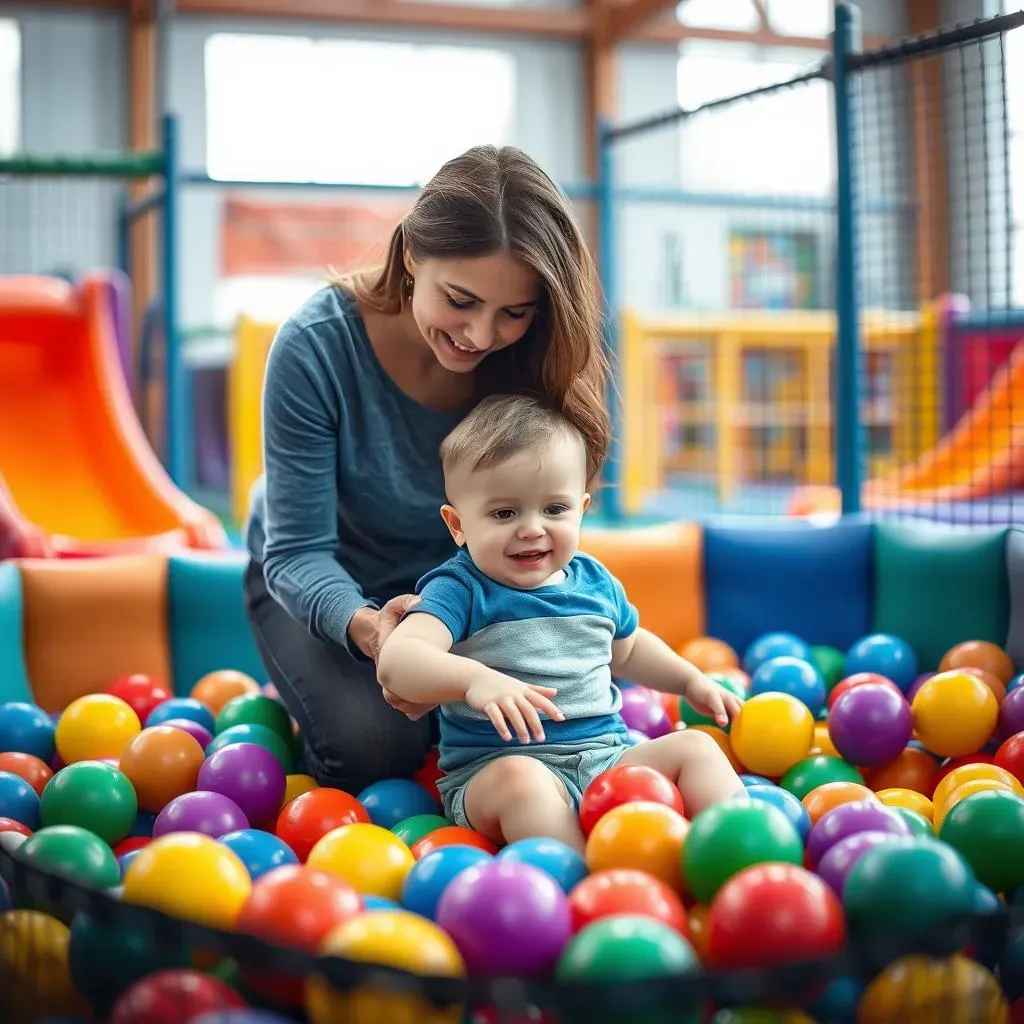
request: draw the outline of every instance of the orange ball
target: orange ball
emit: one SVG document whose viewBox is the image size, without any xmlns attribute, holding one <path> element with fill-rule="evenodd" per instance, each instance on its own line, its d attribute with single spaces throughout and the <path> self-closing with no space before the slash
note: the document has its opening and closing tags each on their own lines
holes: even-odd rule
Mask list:
<svg viewBox="0 0 1024 1024">
<path fill-rule="evenodd" d="M 21 778 L 31 786 L 40 795 L 53 773 L 49 766 L 39 758 L 27 753 L 15 752 L 0 753 L 0 771 L 11 773 Z"/>
<path fill-rule="evenodd" d="M 845 803 L 866 800 L 879 802 L 877 795 L 865 785 L 843 781 L 837 781 L 820 785 L 805 795 L 802 801 L 813 825 L 828 811 Z"/>
<path fill-rule="evenodd" d="M 903 789 L 912 790 L 930 798 L 937 780 L 938 765 L 934 758 L 925 751 L 915 747 L 906 747 L 895 760 L 870 772 L 866 780 L 871 789 L 877 792 L 886 789 Z"/>
<path fill-rule="evenodd" d="M 811 749 L 808 756 L 820 754 L 837 758 L 843 760 L 842 756 L 835 747 L 829 733 L 827 721 L 817 721 L 814 725 L 814 731 Z"/>
<path fill-rule="evenodd" d="M 993 673 L 984 669 L 968 666 L 963 666 L 961 670 L 982 680 L 985 684 L 992 692 L 996 699 L 998 704 L 1002 703 L 1006 696 L 1006 687 L 1000 679 Z"/>
<path fill-rule="evenodd" d="M 413 843 L 411 851 L 416 860 L 421 859 L 434 850 L 454 845 L 475 847 L 493 855 L 498 853 L 498 848 L 489 838 L 471 829 L 455 825 L 438 828 Z"/>
<path fill-rule="evenodd" d="M 203 749 L 197 740 L 189 733 L 172 726 L 158 725 L 141 730 L 127 745 L 120 758 L 119 769 L 131 782 L 137 795 L 140 809 L 158 814 L 170 801 L 183 794 L 194 790 L 198 774 L 205 757 Z"/>
<path fill-rule="evenodd" d="M 258 683 L 246 674 L 235 670 L 225 669 L 211 672 L 201 678 L 192 689 L 190 696 L 204 704 L 216 716 L 227 702 L 235 697 L 249 693 L 258 694 L 262 692 Z"/>
<path fill-rule="evenodd" d="M 590 872 L 621 868 L 636 868 L 660 879 L 678 893 L 683 892 L 682 852 L 689 825 L 688 821 L 674 810 L 664 805 L 646 801 L 635 801 L 617 806 L 604 814 L 596 824 L 587 839 L 585 859 Z"/>
<path fill-rule="evenodd" d="M 704 636 L 688 641 L 678 651 L 679 655 L 693 664 L 703 673 L 739 668 L 740 662 L 737 653 L 726 643 L 716 638 Z"/>
<path fill-rule="evenodd" d="M 688 916 L 688 937 L 698 957 L 702 962 L 706 961 L 708 953 L 707 945 L 708 941 L 708 920 L 711 906 L 703 904 L 697 904 L 690 908 Z"/>
<path fill-rule="evenodd" d="M 1005 651 L 996 644 L 986 641 L 973 640 L 954 645 L 943 657 L 939 667 L 942 672 L 958 668 L 977 668 L 993 674 L 1005 685 L 1013 678 L 1015 671 L 1013 661 Z"/>
</svg>

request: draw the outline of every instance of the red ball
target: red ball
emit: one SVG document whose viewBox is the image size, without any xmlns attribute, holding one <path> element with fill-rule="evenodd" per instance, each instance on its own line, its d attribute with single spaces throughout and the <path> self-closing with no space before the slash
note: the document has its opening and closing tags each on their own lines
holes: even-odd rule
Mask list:
<svg viewBox="0 0 1024 1024">
<path fill-rule="evenodd" d="M 109 1017 L 110 1024 L 188 1024 L 201 1015 L 210 1011 L 246 1007 L 246 1003 L 236 991 L 220 980 L 192 969 L 169 969 L 150 974 L 133 983 L 117 1000 Z"/>
<path fill-rule="evenodd" d="M 600 918 L 621 914 L 651 917 L 668 925 L 688 938 L 688 916 L 682 900 L 673 889 L 659 879 L 641 870 L 624 868 L 598 871 L 586 877 L 573 888 L 569 895 L 574 933 Z"/>
<path fill-rule="evenodd" d="M 28 783 L 40 796 L 47 783 L 53 775 L 51 768 L 41 759 L 30 754 L 19 752 L 5 752 L 0 754 L 0 771 L 8 772 L 18 776 Z"/>
<path fill-rule="evenodd" d="M 877 673 L 865 672 L 859 672 L 844 678 L 830 691 L 828 699 L 828 708 L 831 709 L 838 697 L 849 690 L 868 683 L 880 683 L 889 685 L 899 693 L 902 693 L 896 685 L 889 679 Z"/>
<path fill-rule="evenodd" d="M 361 896 L 351 885 L 325 871 L 306 866 L 286 865 L 274 869 L 257 879 L 241 910 L 235 926 L 236 931 L 253 935 L 273 944 L 314 953 L 321 941 L 334 927 L 362 912 L 365 908 Z M 243 970 L 244 982 L 259 996 L 277 1005 L 293 1007 L 302 1005 L 304 994 L 304 978 L 262 970 L 258 972 Z"/>
<path fill-rule="evenodd" d="M 111 683 L 106 692 L 123 700 L 133 708 L 143 724 L 150 713 L 156 706 L 173 697 L 173 693 L 150 676 L 142 673 L 133 673 L 119 676 Z"/>
<path fill-rule="evenodd" d="M 435 850 L 444 847 L 455 845 L 475 847 L 493 855 L 498 853 L 498 847 L 485 836 L 473 830 L 459 826 L 445 826 L 431 832 L 415 842 L 410 849 L 414 856 L 418 860 Z"/>
<path fill-rule="evenodd" d="M 428 752 L 424 765 L 413 774 L 413 780 L 425 789 L 440 803 L 441 799 L 437 786 L 437 782 L 443 774 L 438 767 L 439 750 L 433 749 Z"/>
<path fill-rule="evenodd" d="M 8 817 L 0 817 L 0 833 L 9 832 L 14 832 L 28 837 L 33 834 L 33 830 L 20 822 Z"/>
<path fill-rule="evenodd" d="M 762 863 L 744 868 L 724 883 L 711 904 L 708 922 L 708 960 L 714 968 L 763 968 L 820 957 L 842 949 L 846 939 L 845 916 L 839 899 L 825 882 L 805 868 L 790 864 Z"/>
<path fill-rule="evenodd" d="M 664 775 L 654 769 L 642 765 L 618 764 L 597 776 L 583 795 L 579 809 L 579 821 L 584 834 L 588 835 L 603 815 L 617 806 L 634 801 L 648 801 L 668 806 L 683 816 L 684 810 L 682 797 L 677 787 Z"/>
<path fill-rule="evenodd" d="M 287 804 L 278 815 L 274 831 L 277 836 L 291 848 L 301 862 L 305 863 L 314 845 L 327 833 L 342 826 L 355 823 L 370 823 L 370 817 L 364 806 L 354 797 L 338 789 L 323 787 L 303 793 Z"/>
<path fill-rule="evenodd" d="M 1024 782 L 1024 731 L 1008 737 L 999 747 L 994 756 L 994 764 L 1009 772 L 1020 781 Z"/>
<path fill-rule="evenodd" d="M 117 843 L 113 848 L 113 853 L 118 857 L 128 853 L 142 849 L 152 842 L 152 838 L 147 836 L 130 836 Z"/>
</svg>

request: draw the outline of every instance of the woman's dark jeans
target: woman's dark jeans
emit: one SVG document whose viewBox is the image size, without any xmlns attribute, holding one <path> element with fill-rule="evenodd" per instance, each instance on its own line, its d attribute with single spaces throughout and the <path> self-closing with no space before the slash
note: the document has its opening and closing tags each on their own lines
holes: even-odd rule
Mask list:
<svg viewBox="0 0 1024 1024">
<path fill-rule="evenodd" d="M 250 561 L 243 580 L 246 609 L 264 668 L 302 732 L 308 770 L 320 785 L 338 788 L 355 795 L 375 781 L 398 777 L 409 778 L 422 765 L 431 742 L 431 715 L 415 723 L 385 703 L 373 663 L 356 661 L 342 646 L 317 640 L 281 607 L 267 590 L 261 566 Z"/>
</svg>

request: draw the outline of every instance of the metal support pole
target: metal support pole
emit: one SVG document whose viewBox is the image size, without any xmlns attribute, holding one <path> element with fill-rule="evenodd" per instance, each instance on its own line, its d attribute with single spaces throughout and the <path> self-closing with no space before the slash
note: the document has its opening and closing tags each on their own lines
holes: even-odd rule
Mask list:
<svg viewBox="0 0 1024 1024">
<path fill-rule="evenodd" d="M 164 345 L 165 350 L 165 443 L 167 470 L 174 483 L 182 488 L 186 482 L 186 462 L 183 438 L 186 434 L 183 369 L 178 324 L 177 266 L 178 172 L 178 151 L 177 122 L 171 114 L 163 117 L 164 197 L 162 232 Z"/>
</svg>

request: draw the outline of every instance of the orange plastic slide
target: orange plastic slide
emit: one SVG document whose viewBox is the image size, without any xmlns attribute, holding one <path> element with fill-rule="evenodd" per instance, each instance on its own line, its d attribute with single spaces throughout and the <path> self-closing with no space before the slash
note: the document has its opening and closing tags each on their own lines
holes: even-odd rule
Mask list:
<svg viewBox="0 0 1024 1024">
<path fill-rule="evenodd" d="M 116 349 L 113 321 L 102 280 L 88 276 L 76 287 L 54 277 L 28 276 L 0 278 L 0 557 L 81 557 L 184 548 L 218 549 L 228 546 L 225 531 L 217 518 L 176 489 L 148 443 L 132 405 Z"/>
<path fill-rule="evenodd" d="M 989 387 L 939 444 L 908 466 L 887 477 L 866 482 L 863 492 L 864 508 L 889 508 L 922 503 L 971 501 L 1005 494 L 1024 485 L 1024 343 L 1018 343 L 1006 363 L 996 373 Z M 833 488 L 801 488 L 790 507 L 791 514 L 798 515 L 837 510 L 839 506 L 838 492 Z"/>
</svg>

